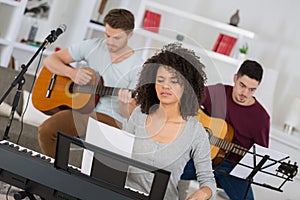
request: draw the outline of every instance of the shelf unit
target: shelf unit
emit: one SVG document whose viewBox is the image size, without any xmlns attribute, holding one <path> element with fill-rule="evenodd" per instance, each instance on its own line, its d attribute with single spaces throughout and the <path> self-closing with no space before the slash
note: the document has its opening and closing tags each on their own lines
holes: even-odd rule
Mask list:
<svg viewBox="0 0 300 200">
<path fill-rule="evenodd" d="M 95 23 L 89 22 L 87 26 L 87 30 L 85 36 L 85 38 L 92 38 L 93 36 L 93 31 L 98 31 L 104 33 L 105 33 L 105 27 L 101 25 Z"/>
<path fill-rule="evenodd" d="M 28 0 L 14 1 L 16 0 L 0 0 L 0 66 L 4 67 L 8 67 L 11 57 L 14 56 L 16 64 L 25 64 L 38 49 L 39 47 L 20 42 L 21 38 L 26 38 L 27 32 L 31 24 L 28 17 L 24 17 L 24 13 Z M 42 52 L 44 57 L 54 52 L 55 47 L 59 47 L 64 48 L 76 42 L 84 39 L 84 35 L 88 27 L 88 23 L 96 0 L 90 0 L 88 4 L 82 0 L 74 2 L 73 0 L 65 0 L 64 2 L 58 1 L 53 1 L 47 23 L 42 22 L 39 26 L 39 29 L 37 35 L 37 41 L 42 41 L 49 33 L 51 29 L 53 30 L 61 24 L 67 24 L 67 31 L 53 44 L 48 45 L 46 50 Z M 28 71 L 28 73 L 34 73 L 36 64 L 38 63 L 38 59 L 35 59 Z M 71 11 L 66 12 L 66 8 Z"/>
<path fill-rule="evenodd" d="M 196 52 L 202 55 L 210 57 L 210 58 L 218 60 L 235 65 L 239 64 L 240 62 L 240 60 L 235 59 L 232 57 L 217 53 L 210 50 L 205 49 L 201 47 L 189 44 L 183 42 L 184 46 L 187 48 L 193 49 Z M 171 43 L 177 40 L 170 38 L 166 36 L 161 35 L 142 29 L 138 29 L 134 32 L 136 33 L 147 38 L 162 42 L 163 43 L 168 44 L 166 43 Z"/>
<path fill-rule="evenodd" d="M 144 14 L 146 9 L 153 10 L 159 10 L 162 14 L 162 18 L 165 12 L 166 13 L 179 17 L 183 18 L 189 21 L 193 21 L 200 24 L 214 28 L 220 31 L 225 31 L 237 36 L 238 39 L 241 40 L 245 37 L 251 39 L 255 38 L 255 33 L 233 26 L 217 21 L 197 15 L 165 5 L 164 4 L 149 0 L 144 0 L 146 1 L 141 1 L 139 11 L 137 15 L 137 20 L 136 22 L 139 27 L 142 27 L 143 20 Z M 212 51 L 208 49 L 204 49 L 191 44 L 185 43 L 187 42 L 182 42 L 185 46 L 193 49 L 197 52 L 205 56 L 227 63 L 235 65 L 239 64 L 241 61 L 232 57 L 217 53 Z M 164 36 L 160 34 L 155 33 L 144 30 L 137 30 L 138 33 L 147 37 L 154 40 L 159 41 L 163 43 L 167 43 L 176 41 L 176 39 L 169 38 L 168 36 Z"/>
<path fill-rule="evenodd" d="M 140 46 L 149 46 L 155 43 L 157 47 L 172 42 L 177 41 L 175 37 L 171 37 L 162 33 L 155 33 L 142 29 L 142 25 L 144 14 L 146 9 L 152 9 L 161 11 L 162 17 L 170 15 L 169 16 L 179 17 L 189 22 L 193 21 L 202 26 L 206 26 L 211 27 L 215 30 L 220 31 L 225 31 L 234 34 L 239 38 L 244 37 L 252 39 L 256 36 L 253 32 L 249 31 L 220 22 L 177 9 L 152 0 L 148 0 L 138 1 L 139 4 L 132 6 L 138 2 L 127 0 L 121 1 L 130 8 L 135 15 L 136 21 L 136 28 L 135 33 L 139 38 L 138 42 L 141 42 Z M 8 66 L 9 60 L 14 50 L 20 51 L 33 52 L 36 48 L 29 45 L 19 43 L 16 39 L 21 25 L 23 14 L 28 0 L 21 0 L 20 2 L 12 0 L 0 0 L 0 66 Z M 94 23 L 88 22 L 91 15 L 81 15 L 76 18 L 72 15 L 66 20 L 71 24 L 67 27 L 79 36 L 78 37 L 70 32 L 68 39 L 63 46 L 69 45 L 71 41 L 77 41 L 81 38 L 90 38 L 94 30 L 104 33 L 106 29 L 102 26 Z M 207 47 L 204 48 L 188 42 L 184 41 L 183 45 L 194 50 L 194 51 L 211 59 L 231 64 L 232 65 L 238 65 L 241 61 L 232 57 L 217 53 L 212 51 Z M 91 13 L 97 10 L 96 4 L 101 0 L 93 0 L 90 6 L 85 8 L 82 8 L 83 2 L 78 3 L 79 6 L 74 5 L 75 10 L 79 11 L 82 10 L 82 13 Z M 179 27 L 175 31 L 180 34 L 180 32 L 185 30 Z M 52 53 L 51 49 L 43 53 L 46 55 Z M 74 23 L 80 18 L 80 23 Z M 80 28 L 81 33 L 77 32 Z M 66 34 L 63 38 L 67 38 Z M 63 12 L 61 15 L 64 16 Z"/>
<path fill-rule="evenodd" d="M 5 4 L 17 7 L 20 6 L 20 2 L 19 1 L 9 0 L 1 0 L 0 2 Z"/>
<path fill-rule="evenodd" d="M 190 13 L 168 6 L 153 1 L 145 0 L 141 6 L 145 8 L 139 10 L 143 13 L 146 7 L 153 8 L 179 16 L 183 18 L 201 23 L 210 26 L 214 27 L 220 30 L 224 30 L 235 34 L 242 35 L 249 38 L 254 39 L 255 35 L 253 32 L 246 30 L 230 25 L 214 20 L 204 17 Z M 140 25 L 143 18 L 141 14 L 139 16 L 140 21 L 139 23 Z"/>
<path fill-rule="evenodd" d="M 27 3 L 27 0 L 16 1 L 12 0 L 0 0 L 0 66 L 8 66 L 9 61 L 13 50 L 14 43 L 16 39 L 19 32 L 23 14 Z"/>
<path fill-rule="evenodd" d="M 25 9 L 28 1 L 26 0 L 17 1 L 13 0 L 0 0 L 0 66 L 6 67 L 9 65 L 10 59 L 13 55 L 15 50 L 24 52 L 33 53 L 37 51 L 38 47 L 33 46 L 18 42 L 17 43 L 17 38 L 20 30 Z M 43 55 L 49 55 L 53 51 L 45 50 Z M 17 69 L 21 66 L 16 66 Z M 22 63 L 17 63 L 20 64 Z"/>
<path fill-rule="evenodd" d="M 204 26 L 208 26 L 213 28 L 219 31 L 224 31 L 234 35 L 241 40 L 245 37 L 249 39 L 253 39 L 256 33 L 233 26 L 214 20 L 197 15 L 165 5 L 161 3 L 156 2 L 152 0 L 144 0 L 139 2 L 139 7 L 137 11 L 133 11 L 135 14 L 136 21 L 135 22 L 136 26 L 135 33 L 139 37 L 143 37 L 146 45 L 151 45 L 158 42 L 162 45 L 173 42 L 177 41 L 176 38 L 165 35 L 161 33 L 155 33 L 146 30 L 142 28 L 143 21 L 145 10 L 148 9 L 152 10 L 152 9 L 161 11 L 163 18 L 165 14 L 173 15 L 182 18 L 188 21 L 193 21 Z M 214 52 L 207 48 L 206 49 L 200 46 L 191 44 L 187 42 L 182 42 L 185 47 L 193 49 L 196 52 L 203 56 L 208 57 L 211 59 L 221 61 L 235 66 L 241 63 L 241 60 L 233 58 L 233 57 Z M 93 31 L 105 32 L 105 28 L 102 26 L 91 22 L 87 26 L 88 30 L 86 34 L 86 38 L 91 38 Z M 180 34 L 180 27 L 176 31 Z"/>
<path fill-rule="evenodd" d="M 219 60 L 230 64 L 236 65 L 240 64 L 241 61 L 232 57 L 217 53 L 210 50 L 204 49 L 202 47 L 189 44 L 185 43 L 183 43 L 185 47 L 192 49 L 196 52 L 201 54 L 202 55 L 207 56 L 213 59 Z M 136 34 L 145 38 L 158 41 L 165 44 L 174 42 L 176 40 L 166 36 L 158 34 L 145 30 L 141 28 L 139 28 L 135 30 L 135 34 Z M 88 27 L 89 29 L 101 32 L 105 32 L 105 27 L 94 23 L 89 23 Z M 91 38 L 91 32 L 90 32 L 86 34 L 86 38 Z"/>
<path fill-rule="evenodd" d="M 35 53 L 37 51 L 38 47 L 33 46 L 26 44 L 18 42 L 15 42 L 14 44 L 14 48 L 16 49 L 23 50 L 28 52 Z M 49 55 L 53 53 L 54 51 L 46 49 L 46 50 L 43 51 L 43 55 Z"/>
</svg>

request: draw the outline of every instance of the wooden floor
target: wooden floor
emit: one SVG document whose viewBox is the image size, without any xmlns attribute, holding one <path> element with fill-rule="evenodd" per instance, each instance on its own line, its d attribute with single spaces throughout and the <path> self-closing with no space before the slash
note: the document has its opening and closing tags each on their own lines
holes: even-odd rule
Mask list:
<svg viewBox="0 0 300 200">
<path fill-rule="evenodd" d="M 8 198 L 10 200 L 10 199 L 14 199 L 13 196 L 14 193 L 18 191 L 19 191 L 19 189 L 14 187 L 11 187 L 10 190 L 9 190 L 10 185 L 9 185 L 5 183 L 0 181 L 0 199 L 2 200 L 6 200 L 7 193 L 8 191 L 8 189 L 9 191 Z"/>
</svg>

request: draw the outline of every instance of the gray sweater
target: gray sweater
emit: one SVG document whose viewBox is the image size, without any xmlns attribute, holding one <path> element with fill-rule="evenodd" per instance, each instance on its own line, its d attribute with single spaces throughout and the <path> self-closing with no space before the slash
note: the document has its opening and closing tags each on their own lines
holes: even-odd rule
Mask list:
<svg viewBox="0 0 300 200">
<path fill-rule="evenodd" d="M 159 143 L 151 139 L 147 133 L 146 128 L 146 123 L 147 115 L 142 113 L 140 107 L 137 107 L 132 114 L 126 127 L 126 131 L 135 135 L 135 138 L 132 155 L 133 159 L 135 159 L 145 163 L 171 172 L 171 174 L 164 200 L 174 200 L 179 199 L 178 189 L 177 191 L 178 182 L 186 164 L 191 158 L 193 158 L 196 170 L 197 178 L 200 187 L 207 186 L 212 190 L 214 196 L 210 199 L 214 199 L 216 187 L 211 161 L 210 152 L 210 146 L 208 137 L 202 125 L 193 117 L 189 117 L 185 126 L 181 134 L 172 143 L 166 144 Z M 153 178 L 153 174 L 144 171 L 142 172 L 137 169 L 130 168 L 127 179 L 126 185 L 142 192 L 149 194 Z"/>
</svg>

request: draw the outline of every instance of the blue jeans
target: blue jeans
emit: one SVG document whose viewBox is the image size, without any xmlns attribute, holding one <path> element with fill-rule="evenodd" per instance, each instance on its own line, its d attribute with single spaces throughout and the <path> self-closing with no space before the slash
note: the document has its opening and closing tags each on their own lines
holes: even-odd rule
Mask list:
<svg viewBox="0 0 300 200">
<path fill-rule="evenodd" d="M 220 164 L 222 165 L 214 166 L 213 166 L 217 187 L 221 188 L 224 190 L 231 200 L 243 200 L 246 192 L 247 192 L 248 183 L 246 180 L 231 176 L 227 174 L 234 168 L 234 164 L 224 161 Z M 183 174 L 181 175 L 181 179 L 188 180 L 196 180 L 196 175 L 193 160 L 190 160 L 185 167 L 184 170 Z M 254 200 L 253 192 L 251 187 L 250 185 L 247 196 L 246 200 Z M 226 173 L 226 174 L 221 173 L 218 171 L 222 171 Z"/>
</svg>

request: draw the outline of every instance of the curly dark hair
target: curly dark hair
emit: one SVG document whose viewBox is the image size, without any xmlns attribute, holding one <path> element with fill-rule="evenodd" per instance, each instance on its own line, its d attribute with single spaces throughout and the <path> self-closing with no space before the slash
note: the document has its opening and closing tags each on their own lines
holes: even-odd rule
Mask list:
<svg viewBox="0 0 300 200">
<path fill-rule="evenodd" d="M 135 19 L 133 14 L 128 10 L 124 9 L 117 8 L 109 11 L 107 15 L 106 15 L 104 19 L 104 23 L 105 25 L 107 24 L 111 27 L 115 29 L 121 29 L 127 32 L 128 33 L 132 32 L 134 28 L 134 23 Z"/>
<path fill-rule="evenodd" d="M 166 69 L 174 71 L 175 69 L 180 84 L 182 84 L 184 88 L 183 94 L 180 100 L 180 111 L 184 120 L 189 116 L 194 116 L 196 115 L 205 96 L 205 84 L 207 79 L 206 74 L 204 71 L 205 66 L 200 62 L 200 58 L 195 55 L 194 51 L 187 49 L 182 47 L 182 44 L 178 43 L 172 43 L 167 45 L 166 45 L 158 52 L 153 56 L 146 60 L 142 68 L 136 90 L 137 94 L 136 101 L 141 107 L 141 111 L 147 114 L 151 113 L 157 109 L 159 104 L 160 103 L 156 93 L 155 87 L 157 71 L 160 66 L 166 66 Z"/>
</svg>

